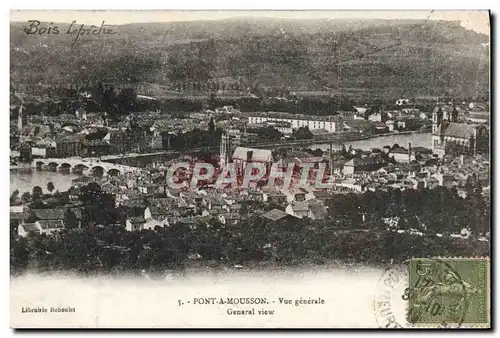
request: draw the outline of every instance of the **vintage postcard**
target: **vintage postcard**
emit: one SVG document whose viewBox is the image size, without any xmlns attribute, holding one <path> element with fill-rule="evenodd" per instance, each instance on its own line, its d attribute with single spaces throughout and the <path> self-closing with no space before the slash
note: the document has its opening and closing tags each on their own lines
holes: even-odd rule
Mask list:
<svg viewBox="0 0 500 338">
<path fill-rule="evenodd" d="M 10 22 L 10 326 L 17 328 L 490 328 L 491 175 L 490 170 L 490 12 L 477 11 L 12 11 Z"/>
</svg>

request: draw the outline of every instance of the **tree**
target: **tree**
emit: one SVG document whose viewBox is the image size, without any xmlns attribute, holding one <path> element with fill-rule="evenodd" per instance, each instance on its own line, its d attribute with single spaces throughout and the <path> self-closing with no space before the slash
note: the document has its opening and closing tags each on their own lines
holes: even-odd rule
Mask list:
<svg viewBox="0 0 500 338">
<path fill-rule="evenodd" d="M 118 110 L 118 101 L 116 92 L 113 85 L 108 85 L 105 89 L 103 84 L 101 83 L 97 88 L 96 93 L 99 95 L 96 97 L 96 101 L 99 107 L 105 111 L 112 121 L 117 121 L 119 117 L 118 116 L 119 111 Z"/>
<path fill-rule="evenodd" d="M 213 118 L 213 116 L 210 120 L 208 127 L 208 131 L 211 135 L 215 130 L 215 124 Z"/>
<path fill-rule="evenodd" d="M 349 159 L 351 157 L 346 148 L 345 144 L 342 144 L 342 148 L 340 152 L 341 155 L 345 158 Z"/>
<path fill-rule="evenodd" d="M 313 134 L 311 132 L 308 127 L 299 127 L 294 133 L 295 140 L 296 139 L 300 140 L 303 139 L 311 139 L 313 138 Z"/>
<path fill-rule="evenodd" d="M 281 132 L 280 132 L 276 129 L 270 126 L 262 128 L 260 128 L 256 129 L 255 132 L 261 137 L 267 140 L 272 141 L 279 141 L 282 136 Z"/>
<path fill-rule="evenodd" d="M 19 197 L 19 190 L 16 189 L 11 195 L 10 198 L 10 205 L 14 205 L 16 204 Z"/>
<path fill-rule="evenodd" d="M 474 193 L 474 184 L 473 179 L 471 175 L 469 175 L 466 180 L 466 182 L 464 188 L 466 192 L 466 196 L 472 196 Z"/>
<path fill-rule="evenodd" d="M 94 182 L 90 182 L 90 183 L 82 187 L 79 199 L 85 206 L 82 217 L 82 223 L 87 225 L 92 224 L 100 224 L 107 225 L 116 223 L 119 216 L 115 206 L 115 199 L 114 195 L 104 192 L 98 184 Z"/>
<path fill-rule="evenodd" d="M 216 108 L 217 104 L 217 97 L 215 93 L 211 93 L 208 100 L 208 107 L 210 110 L 214 110 Z"/>
<path fill-rule="evenodd" d="M 132 132 L 135 133 L 143 131 L 140 125 L 136 116 L 131 116 L 129 121 L 129 125 L 128 129 Z"/>
<path fill-rule="evenodd" d="M 69 209 L 68 208 L 65 212 L 64 219 L 65 226 L 67 229 L 71 229 L 78 228 L 79 226 L 79 221 L 74 212 Z"/>
<path fill-rule="evenodd" d="M 125 88 L 118 94 L 117 99 L 118 109 L 120 113 L 128 113 L 133 112 L 137 110 L 138 103 L 137 102 L 137 94 L 134 88 Z"/>
<path fill-rule="evenodd" d="M 43 191 L 41 187 L 40 186 L 36 186 L 33 188 L 32 195 L 33 200 L 37 200 L 41 198 L 43 195 Z"/>
<path fill-rule="evenodd" d="M 47 190 L 52 193 L 52 192 L 55 188 L 54 184 L 52 182 L 48 182 L 47 186 Z"/>
<path fill-rule="evenodd" d="M 24 192 L 21 196 L 21 200 L 24 204 L 29 203 L 29 202 L 31 199 L 31 194 L 28 192 Z"/>
</svg>

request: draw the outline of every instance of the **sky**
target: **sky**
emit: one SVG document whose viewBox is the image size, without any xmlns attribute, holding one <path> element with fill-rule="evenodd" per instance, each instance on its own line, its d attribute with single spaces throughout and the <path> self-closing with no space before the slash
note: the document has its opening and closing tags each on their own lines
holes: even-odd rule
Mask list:
<svg viewBox="0 0 500 338">
<path fill-rule="evenodd" d="M 457 11 L 446 11 L 442 10 L 432 11 L 328 11 L 199 11 L 162 11 L 156 10 L 134 11 L 105 11 L 82 11 L 30 10 L 16 11 L 12 10 L 10 21 L 18 21 L 38 20 L 44 22 L 70 22 L 74 20 L 79 24 L 100 25 L 103 20 L 110 25 L 117 25 L 131 23 L 145 23 L 225 19 L 241 17 L 250 17 L 296 19 L 383 19 L 423 19 L 438 20 L 461 21 L 461 25 L 466 28 L 489 35 L 490 30 L 489 21 L 489 13 L 485 11 L 473 11 L 469 10 Z"/>
</svg>

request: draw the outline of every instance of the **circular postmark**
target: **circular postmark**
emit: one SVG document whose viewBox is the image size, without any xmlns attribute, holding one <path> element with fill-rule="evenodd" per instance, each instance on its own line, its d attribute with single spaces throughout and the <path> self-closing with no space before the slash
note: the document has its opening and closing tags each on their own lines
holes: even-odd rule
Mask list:
<svg viewBox="0 0 500 338">
<path fill-rule="evenodd" d="M 409 275 L 407 266 L 401 265 L 395 265 L 385 269 L 377 284 L 374 302 L 374 308 L 376 320 L 379 327 L 384 328 L 400 328 L 411 327 L 406 318 L 408 298 L 407 293 Z"/>
</svg>

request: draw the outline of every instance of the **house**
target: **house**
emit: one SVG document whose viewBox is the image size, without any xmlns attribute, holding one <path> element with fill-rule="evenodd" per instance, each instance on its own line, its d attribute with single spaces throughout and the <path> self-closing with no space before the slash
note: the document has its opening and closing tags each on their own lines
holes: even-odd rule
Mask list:
<svg viewBox="0 0 500 338">
<path fill-rule="evenodd" d="M 216 209 L 216 210 L 220 210 L 227 206 L 228 205 L 226 201 L 220 196 L 207 196 L 206 198 L 206 202 L 209 210 Z"/>
<path fill-rule="evenodd" d="M 278 209 L 274 209 L 270 211 L 263 214 L 262 217 L 275 223 L 285 223 L 296 222 L 300 219 L 288 213 Z"/>
<path fill-rule="evenodd" d="M 41 230 L 41 233 L 50 234 L 57 231 L 64 230 L 65 226 L 64 222 L 65 218 L 66 209 L 33 209 L 28 213 L 28 217 L 25 219 L 25 223 L 28 220 L 35 221 L 31 223 L 38 223 Z"/>
<path fill-rule="evenodd" d="M 142 198 L 131 198 L 129 199 L 125 199 L 120 202 L 119 205 L 133 209 L 140 209 L 138 208 L 144 209 L 145 207 L 145 200 Z"/>
<path fill-rule="evenodd" d="M 126 225 L 125 227 L 127 231 L 140 231 L 143 229 L 146 222 L 146 220 L 141 216 L 137 217 L 129 217 L 126 221 Z"/>
<path fill-rule="evenodd" d="M 170 198 L 166 197 L 168 198 L 149 198 L 148 201 L 149 201 L 151 206 L 155 206 L 156 207 L 165 209 L 166 208 L 175 208 L 177 205 L 179 200 L 174 198 Z M 151 210 L 153 214 L 155 213 Z"/>
<path fill-rule="evenodd" d="M 145 209 L 144 214 L 144 218 L 146 221 L 152 219 L 159 222 L 160 223 L 164 224 L 169 214 L 168 209 L 163 207 L 160 207 L 150 206 Z M 162 226 L 164 225 L 160 225 L 158 226 Z"/>
<path fill-rule="evenodd" d="M 224 213 L 226 214 L 221 214 L 217 217 L 219 221 L 223 224 L 232 225 L 237 224 L 240 220 L 241 218 L 239 214 L 237 213 Z"/>
<path fill-rule="evenodd" d="M 404 163 L 408 163 L 415 160 L 415 153 L 410 150 L 401 147 L 399 148 L 392 149 L 390 153 L 394 158 L 397 162 Z"/>
<path fill-rule="evenodd" d="M 426 187 L 429 189 L 433 189 L 439 186 L 440 184 L 438 179 L 432 176 L 427 179 L 426 180 Z"/>
<path fill-rule="evenodd" d="M 334 195 L 333 194 L 331 191 L 324 191 L 318 190 L 313 192 L 314 198 L 318 200 L 327 200 L 332 199 Z"/>
<path fill-rule="evenodd" d="M 11 221 L 14 220 L 22 221 L 23 217 L 24 219 L 25 212 L 24 205 L 18 205 L 14 206 L 10 206 L 10 219 Z"/>
<path fill-rule="evenodd" d="M 457 191 L 458 196 L 460 196 L 460 197 L 465 199 L 467 196 L 467 192 L 466 190 L 462 188 L 458 188 Z"/>
<path fill-rule="evenodd" d="M 180 197 L 185 200 L 189 200 L 196 205 L 200 205 L 205 204 L 205 202 L 204 195 L 199 194 L 193 191 L 184 191 L 180 192 Z"/>
<path fill-rule="evenodd" d="M 18 235 L 21 237 L 26 237 L 31 233 L 39 235 L 43 232 L 43 230 L 38 222 L 30 223 L 24 223 L 24 222 L 18 225 Z"/>
<path fill-rule="evenodd" d="M 329 162 L 326 158 L 322 157 L 314 157 L 307 154 L 307 157 L 304 157 L 300 158 L 296 157 L 292 160 L 296 165 L 302 167 L 302 165 L 311 165 L 312 163 L 312 168 L 316 169 L 320 168 L 321 164 L 325 165 Z M 302 168 L 301 171 L 302 173 Z"/>
<path fill-rule="evenodd" d="M 271 190 L 267 191 L 263 191 L 263 201 L 265 202 L 278 204 L 282 204 L 287 202 L 287 196 L 281 192 L 277 190 Z"/>
<path fill-rule="evenodd" d="M 314 193 L 303 188 L 297 188 L 299 189 L 295 189 L 285 190 L 284 193 L 285 194 L 287 199 L 286 202 L 290 203 L 295 201 L 299 202 L 302 201 L 306 201 L 314 198 L 315 197 Z"/>
<path fill-rule="evenodd" d="M 328 212 L 327 208 L 324 204 L 324 201 L 320 200 L 309 200 L 308 202 L 310 213 L 310 217 L 311 219 L 320 220 L 326 219 L 328 216 Z"/>
<path fill-rule="evenodd" d="M 432 149 L 427 148 L 418 146 L 417 147 L 413 147 L 412 149 L 415 154 L 415 156 L 417 159 L 418 161 L 418 155 L 425 156 L 423 155 L 428 156 L 432 155 Z"/>
<path fill-rule="evenodd" d="M 288 205 L 285 210 L 286 212 L 287 213 L 298 218 L 309 217 L 310 217 L 310 211 L 308 203 L 305 201 L 301 202 L 293 202 L 289 204 Z"/>
<path fill-rule="evenodd" d="M 352 192 L 350 191 L 357 192 L 362 192 L 363 190 L 363 185 L 358 180 L 351 178 L 347 178 L 340 182 L 335 184 L 335 187 L 334 185 L 336 191 L 345 192 Z"/>
<path fill-rule="evenodd" d="M 79 134 L 73 134 L 71 135 L 64 135 L 57 137 L 55 141 L 56 145 L 55 144 L 56 152 L 56 157 L 60 157 L 62 158 L 76 156 L 84 156 L 84 145 L 85 135 Z"/>
<path fill-rule="evenodd" d="M 166 191 L 167 197 L 172 198 L 179 198 L 180 196 L 181 190 L 179 189 L 171 188 L 167 188 Z"/>
<path fill-rule="evenodd" d="M 156 193 L 163 193 L 164 189 L 164 187 L 165 186 L 156 184 L 150 183 L 145 183 L 147 184 L 139 185 L 138 187 L 139 191 L 144 194 L 148 195 L 152 195 Z"/>
<path fill-rule="evenodd" d="M 385 123 L 387 127 L 389 132 L 393 132 L 394 130 L 394 120 L 390 119 L 392 120 L 387 120 Z"/>
<path fill-rule="evenodd" d="M 454 185 L 455 179 L 454 175 L 453 175 L 449 173 L 439 173 L 434 175 L 433 175 L 438 181 L 440 186 L 451 187 L 455 186 Z"/>
<path fill-rule="evenodd" d="M 262 191 L 253 189 L 252 190 L 248 190 L 248 196 L 250 200 L 259 201 L 263 201 L 264 199 L 264 194 Z"/>
<path fill-rule="evenodd" d="M 381 113 L 373 113 L 375 114 L 370 114 L 368 117 L 368 121 L 375 122 L 382 122 L 382 120 L 383 118 Z"/>
<path fill-rule="evenodd" d="M 412 178 L 406 178 L 401 181 L 403 190 L 404 189 L 418 189 L 418 181 Z"/>
<path fill-rule="evenodd" d="M 148 218 L 147 220 L 146 218 L 144 225 L 143 223 L 142 229 L 147 230 L 154 230 L 157 226 L 163 228 L 169 222 L 160 222 L 153 218 Z"/>
<path fill-rule="evenodd" d="M 381 187 L 381 184 L 376 182 L 372 182 L 368 184 L 367 185 L 366 187 L 367 191 L 371 191 L 375 192 L 377 189 Z"/>
<path fill-rule="evenodd" d="M 426 183 L 425 179 L 419 178 L 414 178 L 416 179 L 412 179 L 414 184 L 414 189 L 422 190 L 423 189 L 426 187 Z"/>
<path fill-rule="evenodd" d="M 343 171 L 344 174 L 353 174 L 357 172 L 364 171 L 374 171 L 379 169 L 387 164 L 380 156 L 371 156 L 364 158 L 354 158 L 344 164 Z"/>
<path fill-rule="evenodd" d="M 115 195 L 117 195 L 120 193 L 120 189 L 116 186 L 113 184 L 109 182 L 107 182 L 102 185 L 101 184 L 101 189 L 107 193 Z"/>
<path fill-rule="evenodd" d="M 243 206 L 239 203 L 234 203 L 229 206 L 229 209 L 231 213 L 240 214 L 242 207 Z"/>
<path fill-rule="evenodd" d="M 490 116 L 489 112 L 485 111 L 471 111 L 466 118 L 466 121 L 477 124 L 489 124 L 490 120 Z"/>
<path fill-rule="evenodd" d="M 56 220 L 50 219 L 52 220 L 46 219 L 48 220 L 40 220 L 35 223 L 41 224 L 39 225 L 42 229 L 42 233 L 49 235 L 50 234 L 64 229 L 64 224 L 62 220 Z"/>
<path fill-rule="evenodd" d="M 12 223 L 13 221 L 18 223 L 22 222 L 24 217 L 24 213 L 22 212 L 12 212 L 11 210 L 10 215 L 10 222 Z"/>
</svg>

